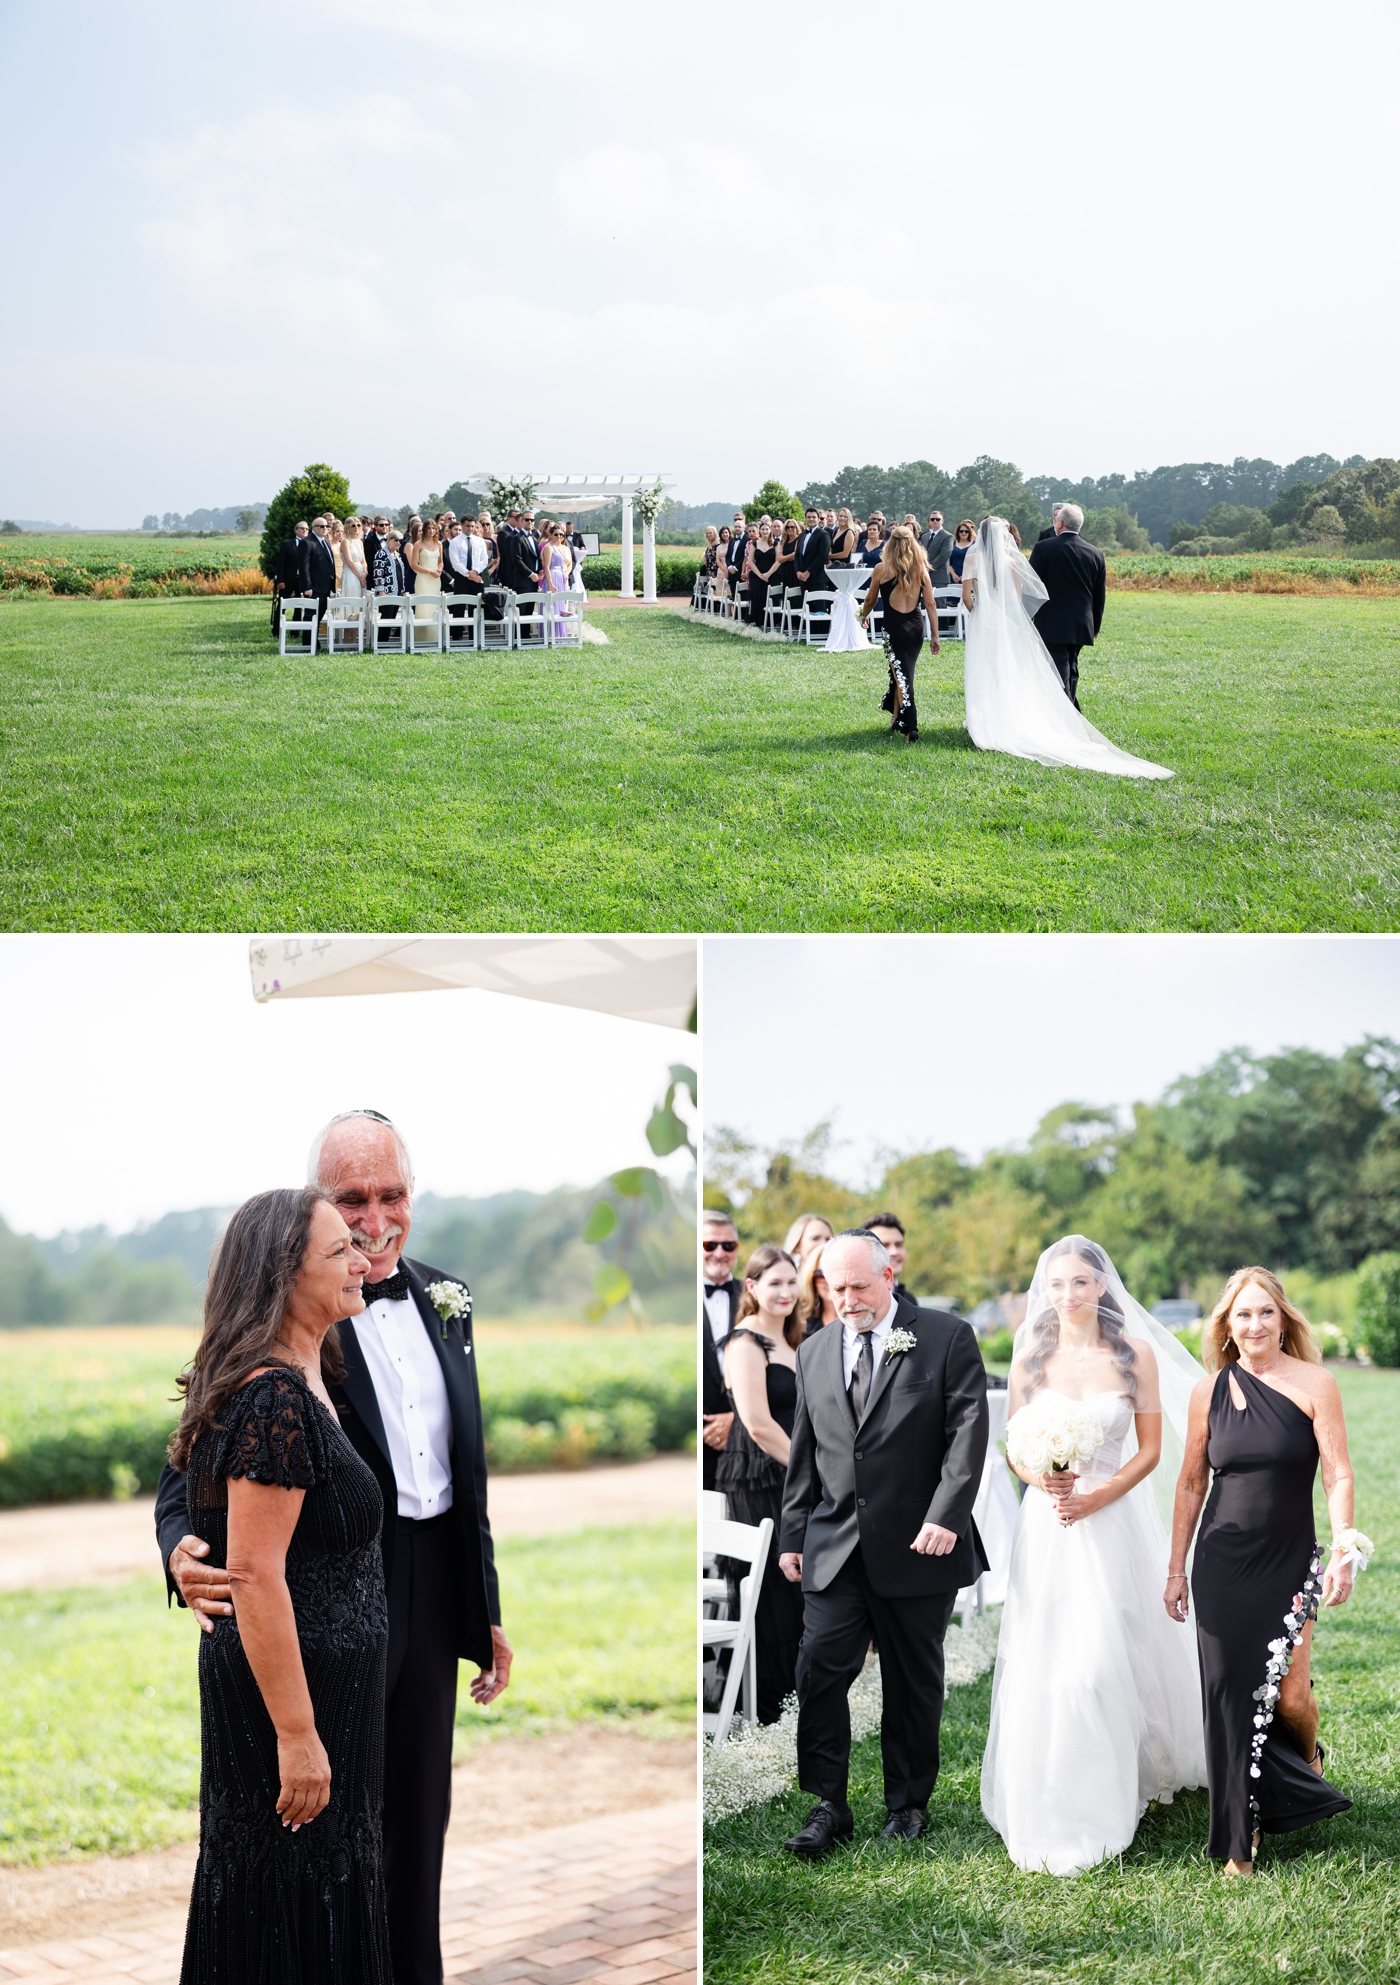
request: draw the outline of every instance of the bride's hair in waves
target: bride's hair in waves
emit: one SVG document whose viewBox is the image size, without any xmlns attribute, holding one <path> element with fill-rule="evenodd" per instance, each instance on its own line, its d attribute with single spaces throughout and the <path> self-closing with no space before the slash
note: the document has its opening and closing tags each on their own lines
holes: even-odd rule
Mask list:
<svg viewBox="0 0 1400 1985">
<path fill-rule="evenodd" d="M 1126 1334 L 1124 1316 L 1107 1282 L 1113 1273 L 1107 1255 L 1092 1242 L 1072 1236 L 1055 1244 L 1044 1257 L 1044 1265 L 1067 1255 L 1084 1259 L 1104 1284 L 1098 1296 L 1098 1320 L 1100 1339 L 1110 1348 L 1117 1370 L 1124 1379 L 1127 1395 L 1135 1405 L 1137 1396 L 1136 1353 Z M 1045 1383 L 1045 1366 L 1060 1342 L 1060 1321 L 1054 1305 L 1049 1305 L 1033 1319 L 1026 1319 L 1030 1329 L 1030 1349 L 1024 1363 L 1024 1398 Z"/>
<path fill-rule="evenodd" d="M 922 591 L 923 578 L 927 570 L 927 561 L 923 549 L 908 526 L 900 524 L 892 529 L 885 547 L 885 560 L 893 567 L 896 574 L 895 585 L 901 589 L 912 586 Z"/>
<path fill-rule="evenodd" d="M 1211 1373 L 1239 1358 L 1239 1351 L 1230 1331 L 1230 1314 L 1241 1289 L 1251 1282 L 1261 1287 L 1277 1306 L 1283 1320 L 1282 1347 L 1285 1354 L 1310 1363 L 1321 1363 L 1321 1354 L 1307 1319 L 1289 1300 L 1279 1279 L 1267 1269 L 1252 1265 L 1235 1271 L 1229 1279 L 1202 1332 L 1202 1361 Z"/>
</svg>

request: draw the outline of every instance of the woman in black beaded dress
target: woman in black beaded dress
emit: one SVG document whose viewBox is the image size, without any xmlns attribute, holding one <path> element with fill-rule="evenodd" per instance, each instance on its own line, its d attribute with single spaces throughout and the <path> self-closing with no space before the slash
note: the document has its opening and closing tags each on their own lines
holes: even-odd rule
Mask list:
<svg viewBox="0 0 1400 1985">
<path fill-rule="evenodd" d="M 186 1402 L 171 1448 L 173 1464 L 186 1472 L 190 1530 L 210 1543 L 209 1563 L 227 1565 L 234 1609 L 200 1639 L 201 1752 L 200 1843 L 185 1944 L 182 1985 L 391 1985 L 381 1840 L 387 1615 L 379 1537 L 384 1508 L 378 1484 L 339 1426 L 324 1381 L 341 1376 L 335 1321 L 362 1310 L 361 1284 L 369 1265 L 336 1208 L 314 1187 L 263 1192 L 233 1214 L 211 1269 L 201 1343 L 180 1383 Z"/>
<path fill-rule="evenodd" d="M 753 1526 L 771 1517 L 775 1528 L 755 1613 L 758 1721 L 777 1723 L 784 1699 L 795 1691 L 795 1665 L 803 1624 L 802 1588 L 784 1579 L 778 1567 L 778 1529 L 796 1401 L 796 1345 L 801 1343 L 805 1326 L 797 1316 L 798 1269 L 791 1255 L 769 1243 L 757 1248 L 744 1269 L 744 1289 L 733 1328 L 721 1346 L 725 1383 L 735 1406 L 735 1418 L 717 1468 L 716 1487 L 726 1496 L 728 1517 Z"/>
<path fill-rule="evenodd" d="M 1186 1555 L 1209 1484 L 1190 1583 L 1197 1615 L 1210 1805 L 1208 1852 L 1233 1876 L 1250 1876 L 1262 1833 L 1287 1833 L 1348 1809 L 1351 1802 L 1327 1783 L 1309 1671 L 1317 1608 L 1342 1604 L 1352 1591 L 1353 1573 L 1347 1540 L 1353 1521 L 1354 1486 L 1339 1388 L 1322 1364 L 1308 1325 L 1270 1271 L 1255 1267 L 1234 1273 L 1203 1332 L 1203 1358 L 1215 1375 L 1199 1380 L 1191 1399 L 1185 1457 L 1178 1482 L 1170 1568 L 1164 1598 L 1170 1617 L 1183 1623 L 1188 1615 Z M 1325 1572 L 1311 1503 L 1319 1458 L 1335 1539 Z"/>
<path fill-rule="evenodd" d="M 872 613 L 877 595 L 881 606 L 884 637 L 889 653 L 889 687 L 881 705 L 892 717 L 891 728 L 913 742 L 918 736 L 914 681 L 916 665 L 925 637 L 923 608 L 926 612 L 931 653 L 940 653 L 937 612 L 926 556 L 909 526 L 896 525 L 890 533 L 859 614 L 863 624 Z"/>
</svg>

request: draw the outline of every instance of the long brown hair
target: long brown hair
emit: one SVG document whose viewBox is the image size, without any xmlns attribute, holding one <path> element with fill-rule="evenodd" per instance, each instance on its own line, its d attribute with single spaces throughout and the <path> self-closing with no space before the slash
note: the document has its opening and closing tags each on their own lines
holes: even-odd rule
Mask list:
<svg viewBox="0 0 1400 1985">
<path fill-rule="evenodd" d="M 1097 1302 L 1099 1340 L 1109 1348 L 1117 1369 L 1124 1379 L 1128 1398 L 1136 1404 L 1136 1353 L 1126 1335 L 1123 1315 L 1109 1287 L 1101 1287 Z M 1045 1382 L 1045 1367 L 1060 1342 L 1059 1312 L 1050 1304 L 1030 1322 L 1029 1351 L 1024 1364 L 1025 1398 Z M 1099 1278 L 1106 1278 L 1111 1269 L 1107 1256 L 1095 1244 L 1076 1236 L 1064 1238 L 1045 1253 L 1046 1270 L 1052 1260 L 1067 1256 L 1083 1259 Z"/>
<path fill-rule="evenodd" d="M 823 1305 L 822 1298 L 815 1288 L 815 1279 L 823 1272 L 821 1268 L 822 1249 L 812 1249 L 805 1258 L 799 1272 L 799 1290 L 796 1312 L 806 1326 L 821 1325 L 824 1321 L 822 1313 Z"/>
<path fill-rule="evenodd" d="M 893 528 L 885 545 L 884 557 L 896 572 L 895 587 L 901 590 L 911 586 L 921 593 L 924 579 L 927 572 L 927 560 L 922 547 L 908 526 L 900 524 Z"/>
<path fill-rule="evenodd" d="M 1306 1317 L 1289 1301 L 1277 1276 L 1265 1268 L 1252 1266 L 1236 1270 L 1229 1279 L 1202 1332 L 1202 1361 L 1211 1373 L 1238 1360 L 1240 1355 L 1229 1329 L 1230 1313 L 1241 1289 L 1251 1282 L 1257 1283 L 1275 1302 L 1284 1321 L 1282 1348 L 1286 1354 L 1310 1363 L 1321 1363 L 1321 1355 Z"/>
<path fill-rule="evenodd" d="M 306 1250 L 316 1205 L 330 1200 L 318 1186 L 268 1190 L 249 1199 L 235 1211 L 213 1253 L 204 1303 L 204 1328 L 190 1365 L 175 1381 L 185 1403 L 169 1448 L 172 1466 L 185 1472 L 195 1443 L 203 1432 L 214 1426 L 226 1401 L 255 1371 L 267 1366 L 294 1367 L 278 1337 Z M 322 1342 L 321 1365 L 323 1376 L 334 1383 L 345 1376 L 335 1325 Z"/>
<path fill-rule="evenodd" d="M 749 1280 L 758 1281 L 776 1262 L 785 1261 L 796 1270 L 798 1265 L 790 1253 L 774 1244 L 761 1244 L 750 1257 L 743 1271 L 744 1286 L 735 1320 L 736 1329 L 746 1318 L 758 1314 L 759 1304 L 747 1285 Z M 805 1330 L 796 1305 L 784 1321 L 783 1332 L 786 1341 L 794 1350 L 801 1343 Z"/>
</svg>

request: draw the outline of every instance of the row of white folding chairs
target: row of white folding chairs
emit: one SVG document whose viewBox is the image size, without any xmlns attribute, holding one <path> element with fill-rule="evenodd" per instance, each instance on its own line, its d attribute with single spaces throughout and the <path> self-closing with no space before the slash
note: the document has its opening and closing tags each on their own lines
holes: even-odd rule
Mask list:
<svg viewBox="0 0 1400 1985">
<path fill-rule="evenodd" d="M 821 591 L 805 594 L 799 589 L 769 588 L 764 611 L 763 632 L 779 633 L 783 638 L 812 645 L 815 638 L 824 641 L 829 631 L 829 616 L 836 592 Z M 696 610 L 744 624 L 743 605 L 747 597 L 745 589 L 737 593 L 719 592 L 717 583 L 697 573 L 691 603 Z M 941 637 L 966 640 L 966 614 L 959 586 L 934 589 Z M 868 622 L 869 631 L 878 640 L 883 630 L 883 611 L 877 595 Z M 928 635 L 928 615 L 921 607 L 925 639 Z"/>
<path fill-rule="evenodd" d="M 327 653 L 395 653 L 399 654 L 477 652 L 493 649 L 582 648 L 584 599 L 578 594 L 501 594 L 500 618 L 487 617 L 482 603 L 451 596 L 336 595 L 327 600 L 323 642 Z M 293 599 L 284 603 L 280 620 L 279 653 L 314 653 L 321 637 L 317 602 Z"/>
</svg>

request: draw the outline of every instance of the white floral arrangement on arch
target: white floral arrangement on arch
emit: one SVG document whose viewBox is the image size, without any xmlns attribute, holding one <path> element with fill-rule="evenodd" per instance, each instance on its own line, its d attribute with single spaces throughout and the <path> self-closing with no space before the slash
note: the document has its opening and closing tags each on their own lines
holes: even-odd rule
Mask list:
<svg viewBox="0 0 1400 1985">
<path fill-rule="evenodd" d="M 644 526 L 653 527 L 662 510 L 666 507 L 666 487 L 663 480 L 659 479 L 649 490 L 638 490 L 632 497 L 634 512 Z"/>
<path fill-rule="evenodd" d="M 1087 1461 L 1103 1443 L 1105 1437 L 1100 1420 L 1088 1405 L 1041 1392 L 1009 1419 L 1006 1432 L 1006 1454 L 1013 1467 L 1032 1475 L 1067 1471 L 1078 1461 Z"/>
</svg>

